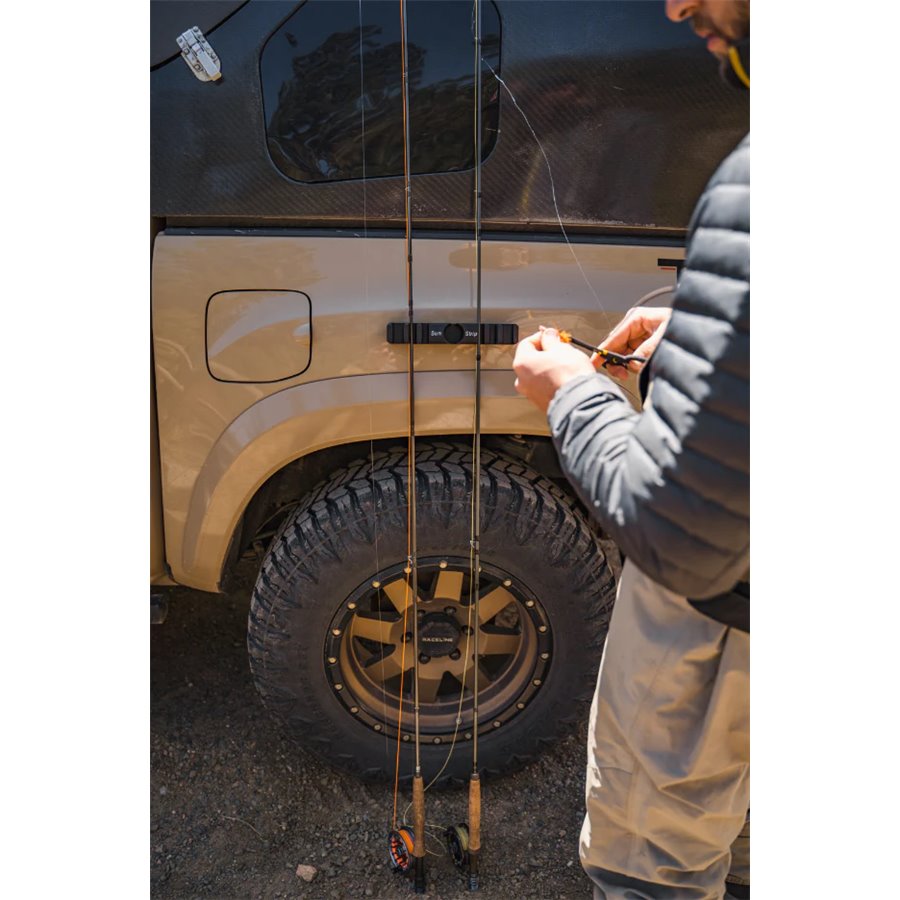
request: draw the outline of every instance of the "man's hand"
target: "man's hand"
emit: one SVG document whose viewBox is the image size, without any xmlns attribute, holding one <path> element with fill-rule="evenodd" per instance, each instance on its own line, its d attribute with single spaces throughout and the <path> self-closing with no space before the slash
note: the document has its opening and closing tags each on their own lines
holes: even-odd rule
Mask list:
<svg viewBox="0 0 900 900">
<path fill-rule="evenodd" d="M 518 345 L 513 365 L 517 378 L 515 382 L 515 389 L 534 403 L 545 414 L 554 394 L 563 384 L 582 374 L 593 374 L 596 370 L 586 355 L 568 344 L 561 342 L 557 330 L 543 327 L 538 332 L 522 340 Z"/>
<path fill-rule="evenodd" d="M 599 347 L 623 355 L 640 355 L 649 359 L 660 342 L 672 313 L 671 308 L 651 308 L 635 307 L 630 310 Z M 609 374 L 619 379 L 624 379 L 630 372 L 639 372 L 644 364 L 632 360 L 627 367 L 608 365 L 604 370 Z M 602 359 L 595 355 L 591 361 L 598 365 L 602 363 Z"/>
</svg>

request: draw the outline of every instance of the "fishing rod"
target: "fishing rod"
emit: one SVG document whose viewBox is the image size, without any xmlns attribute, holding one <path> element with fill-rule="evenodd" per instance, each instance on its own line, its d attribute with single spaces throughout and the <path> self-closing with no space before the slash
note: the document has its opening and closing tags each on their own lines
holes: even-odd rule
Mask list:
<svg viewBox="0 0 900 900">
<path fill-rule="evenodd" d="M 403 689 L 403 663 L 401 669 L 397 746 L 394 793 L 394 814 L 389 840 L 389 859 L 395 870 L 405 873 L 413 869 L 415 893 L 424 893 L 426 884 L 425 869 L 425 813 L 424 784 L 421 767 L 420 739 L 419 654 L 418 616 L 418 580 L 416 534 L 415 410 L 415 375 L 414 342 L 410 339 L 408 355 L 408 462 L 406 600 L 404 607 L 404 633 L 407 633 L 407 614 L 413 606 L 412 624 L 415 766 L 412 785 L 413 826 L 398 825 L 396 813 L 400 752 L 400 726 L 402 719 Z M 404 179 L 404 210 L 406 245 L 406 269 L 409 334 L 414 332 L 413 256 L 411 222 L 411 185 L 407 4 L 406 0 L 400 0 Z"/>
<path fill-rule="evenodd" d="M 470 568 L 467 636 L 473 634 L 473 652 L 470 658 L 468 639 L 460 700 L 461 706 L 468 665 L 474 666 L 472 722 L 472 768 L 469 780 L 467 822 L 448 826 L 443 833 L 449 854 L 458 867 L 466 871 L 468 891 L 479 891 L 479 866 L 481 847 L 481 786 L 478 768 L 479 642 L 479 607 L 481 556 L 480 546 L 481 464 L 482 267 L 481 219 L 482 210 L 482 0 L 474 0 L 474 55 L 475 77 L 474 130 L 474 219 L 476 332 L 475 347 L 475 385 L 472 476 L 473 482 L 470 545 Z M 415 749 L 416 755 L 412 802 L 414 824 L 398 824 L 396 814 L 396 787 L 399 765 L 395 774 L 394 819 L 389 838 L 389 861 L 395 871 L 405 874 L 413 873 L 415 893 L 423 893 L 425 885 L 425 844 L 426 828 L 424 794 L 420 757 L 417 617 L 414 610 L 413 651 L 414 655 Z M 409 335 L 414 333 L 413 317 L 409 119 L 406 0 L 401 0 L 401 37 L 404 139 L 404 169 Z M 413 356 L 414 340 L 409 339 L 409 455 L 410 463 L 408 567 L 413 606 L 418 602 L 417 577 L 415 561 L 415 479 L 414 360 Z M 457 729 L 461 720 L 461 707 L 457 716 Z"/>
<path fill-rule="evenodd" d="M 468 800 L 468 890 L 476 892 L 479 888 L 479 861 L 481 849 L 481 785 L 478 767 L 478 741 L 479 723 L 478 714 L 480 665 L 479 646 L 480 543 L 481 425 L 482 293 L 481 223 L 482 203 L 482 5 L 481 0 L 474 0 L 475 8 L 474 58 L 475 82 L 475 147 L 474 222 L 476 281 L 476 311 L 477 331 L 475 365 L 475 425 L 473 469 L 472 570 L 470 577 L 470 591 L 474 584 L 474 603 L 470 603 L 470 613 L 474 613 L 474 651 L 472 662 L 474 667 L 472 732 L 473 736 L 472 770 L 469 783 Z"/>
</svg>

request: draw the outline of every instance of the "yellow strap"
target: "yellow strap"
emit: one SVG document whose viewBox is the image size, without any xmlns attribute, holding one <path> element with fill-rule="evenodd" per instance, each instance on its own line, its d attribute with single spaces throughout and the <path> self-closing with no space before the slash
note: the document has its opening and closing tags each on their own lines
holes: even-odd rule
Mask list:
<svg viewBox="0 0 900 900">
<path fill-rule="evenodd" d="M 737 49 L 733 46 L 728 49 L 728 57 L 735 73 L 745 87 L 750 88 L 750 79 L 743 67 Z"/>
</svg>

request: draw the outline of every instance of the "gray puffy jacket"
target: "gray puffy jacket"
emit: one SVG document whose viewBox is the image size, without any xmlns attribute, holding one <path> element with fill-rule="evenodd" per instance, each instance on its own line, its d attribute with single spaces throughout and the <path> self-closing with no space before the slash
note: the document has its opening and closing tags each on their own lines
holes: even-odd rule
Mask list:
<svg viewBox="0 0 900 900">
<path fill-rule="evenodd" d="M 603 373 L 577 377 L 560 388 L 550 404 L 547 417 L 564 472 L 607 533 L 634 564 L 655 581 L 685 597 L 703 599 L 728 592 L 749 568 L 749 359 L 750 339 L 749 230 L 750 139 L 749 134 L 715 172 L 697 206 L 690 224 L 685 264 L 679 279 L 671 320 L 649 366 L 649 395 L 642 414 L 634 411 L 617 385 Z"/>
</svg>

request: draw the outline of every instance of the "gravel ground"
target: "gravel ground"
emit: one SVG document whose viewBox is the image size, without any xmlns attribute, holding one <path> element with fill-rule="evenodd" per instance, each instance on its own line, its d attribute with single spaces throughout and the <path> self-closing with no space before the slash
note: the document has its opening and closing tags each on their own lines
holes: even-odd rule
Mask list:
<svg viewBox="0 0 900 900">
<path fill-rule="evenodd" d="M 386 839 L 392 805 L 391 786 L 365 784 L 336 772 L 298 747 L 264 709 L 251 681 L 244 638 L 253 570 L 241 572 L 240 587 L 225 597 L 180 588 L 170 591 L 168 620 L 151 629 L 151 897 L 164 898 L 385 898 L 413 897 L 412 884 L 393 874 L 386 861 Z M 590 891 L 576 854 L 582 814 L 586 712 L 579 731 L 520 773 L 483 784 L 482 896 L 489 898 L 588 898 Z M 433 900 L 469 897 L 460 874 L 435 839 L 428 860 L 429 897 Z M 466 819 L 466 790 L 429 791 L 426 805 L 429 822 L 438 826 Z M 313 865 L 319 871 L 308 884 L 295 874 L 299 864 Z"/>
</svg>

